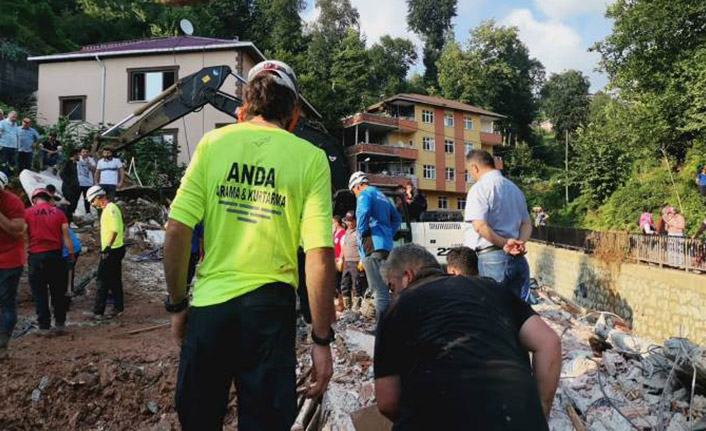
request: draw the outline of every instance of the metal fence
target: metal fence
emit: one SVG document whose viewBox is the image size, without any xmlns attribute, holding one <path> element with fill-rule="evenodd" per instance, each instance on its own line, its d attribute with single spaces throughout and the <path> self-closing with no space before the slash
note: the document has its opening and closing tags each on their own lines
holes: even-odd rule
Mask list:
<svg viewBox="0 0 706 431">
<path fill-rule="evenodd" d="M 550 226 L 544 226 L 534 229 L 531 240 L 558 247 L 582 251 L 593 254 L 608 255 L 621 259 L 692 271 L 706 272 L 706 242 L 687 238 L 656 235 L 643 235 L 620 232 L 606 232 Z"/>
</svg>

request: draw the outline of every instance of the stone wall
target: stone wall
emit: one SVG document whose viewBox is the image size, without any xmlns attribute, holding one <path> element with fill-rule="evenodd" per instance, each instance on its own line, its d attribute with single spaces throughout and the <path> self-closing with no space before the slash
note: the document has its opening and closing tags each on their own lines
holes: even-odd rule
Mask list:
<svg viewBox="0 0 706 431">
<path fill-rule="evenodd" d="M 670 337 L 677 336 L 686 337 L 701 345 L 706 345 L 706 275 L 693 274 L 681 271 L 628 263 L 607 263 L 581 252 L 557 248 L 537 243 L 529 243 L 528 248 L 528 257 L 533 277 L 542 285 L 550 287 L 584 307 L 614 312 L 631 322 L 635 333 L 659 343 Z"/>
</svg>

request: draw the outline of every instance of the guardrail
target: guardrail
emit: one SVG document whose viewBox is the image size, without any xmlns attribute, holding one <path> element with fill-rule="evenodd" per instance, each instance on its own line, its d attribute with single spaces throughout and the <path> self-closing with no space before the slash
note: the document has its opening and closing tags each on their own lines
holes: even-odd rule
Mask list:
<svg viewBox="0 0 706 431">
<path fill-rule="evenodd" d="M 624 232 L 607 232 L 551 226 L 544 226 L 534 229 L 531 238 L 534 241 L 558 247 L 581 251 L 592 254 L 610 255 L 614 257 L 636 262 L 646 263 L 691 271 L 706 272 L 706 243 L 700 240 L 694 240 L 689 238 L 658 235 L 648 235 L 632 234 Z"/>
</svg>

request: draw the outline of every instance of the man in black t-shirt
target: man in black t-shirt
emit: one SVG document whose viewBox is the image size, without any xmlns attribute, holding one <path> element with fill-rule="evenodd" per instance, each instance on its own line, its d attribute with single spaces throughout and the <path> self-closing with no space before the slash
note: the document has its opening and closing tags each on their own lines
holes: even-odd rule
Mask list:
<svg viewBox="0 0 706 431">
<path fill-rule="evenodd" d="M 421 246 L 409 244 L 393 250 L 383 268 L 383 275 L 397 296 L 380 324 L 375 351 L 376 395 L 380 411 L 395 423 L 394 431 L 423 430 L 548 430 L 547 419 L 558 383 L 561 364 L 561 344 L 558 336 L 528 305 L 492 280 L 449 276 L 444 274 L 435 258 Z M 528 350 L 533 353 L 533 365 L 529 360 Z"/>
</svg>

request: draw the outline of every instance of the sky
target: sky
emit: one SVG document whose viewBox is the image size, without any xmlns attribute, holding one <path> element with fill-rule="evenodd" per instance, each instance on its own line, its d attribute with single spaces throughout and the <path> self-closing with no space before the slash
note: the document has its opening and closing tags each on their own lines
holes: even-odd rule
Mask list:
<svg viewBox="0 0 706 431">
<path fill-rule="evenodd" d="M 601 90 L 607 83 L 606 75 L 597 71 L 599 54 L 588 52 L 588 48 L 611 33 L 612 23 L 604 15 L 607 4 L 615 0 L 458 0 L 458 16 L 452 21 L 457 41 L 465 42 L 469 35 L 469 30 L 485 20 L 493 19 L 500 24 L 518 27 L 520 39 L 529 47 L 530 55 L 538 59 L 544 64 L 548 77 L 553 73 L 559 73 L 568 69 L 578 69 L 590 78 L 592 93 Z M 370 46 L 386 34 L 396 37 L 406 37 L 421 47 L 421 40 L 417 35 L 407 30 L 406 18 L 407 6 L 405 0 L 350 0 L 360 13 L 361 28 Z M 315 20 L 318 13 L 314 6 L 314 0 L 308 0 L 308 5 L 302 17 L 308 22 Z M 423 70 L 420 48 L 420 59 L 415 70 Z"/>
</svg>

